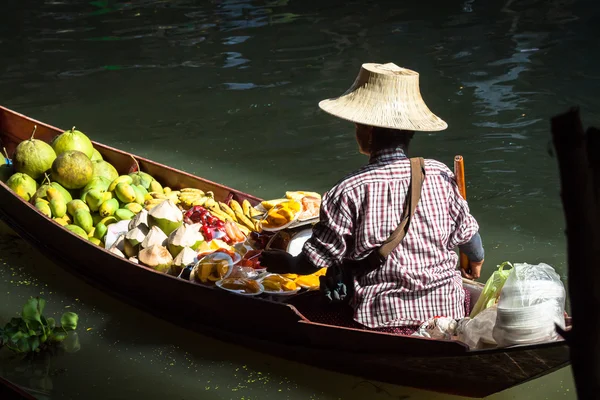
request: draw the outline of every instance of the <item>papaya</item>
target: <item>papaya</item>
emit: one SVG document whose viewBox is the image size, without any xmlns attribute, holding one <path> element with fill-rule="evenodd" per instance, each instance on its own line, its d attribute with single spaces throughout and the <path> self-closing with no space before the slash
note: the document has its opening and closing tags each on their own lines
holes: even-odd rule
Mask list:
<svg viewBox="0 0 600 400">
<path fill-rule="evenodd" d="M 67 203 L 67 211 L 73 218 L 76 211 L 81 209 L 85 210 L 89 212 L 90 210 L 87 204 L 78 198 Z"/>
<path fill-rule="evenodd" d="M 48 202 L 44 201 L 41 201 L 41 199 L 35 203 L 35 207 L 43 214 L 50 218 L 52 217 L 52 213 Z"/>
<path fill-rule="evenodd" d="M 62 194 L 60 198 L 55 198 L 51 199 L 49 203 L 49 207 L 53 216 L 56 217 L 60 218 L 64 216 L 65 215 L 67 211 L 67 207 L 63 197 L 62 198 Z"/>
<path fill-rule="evenodd" d="M 132 177 L 128 175 L 122 175 L 113 180 L 109 186 L 107 191 L 112 192 L 115 190 L 116 186 L 120 183 L 126 183 L 131 184 L 132 182 Z"/>
<path fill-rule="evenodd" d="M 117 200 L 117 199 L 112 198 L 103 202 L 100 206 L 98 210 L 100 215 L 104 217 L 111 216 L 119 209 L 119 204 Z"/>
<path fill-rule="evenodd" d="M 90 212 L 84 209 L 80 209 L 75 212 L 73 216 L 73 220 L 74 224 L 82 228 L 86 233 L 86 234 L 90 232 L 93 227 L 93 220 Z"/>
<path fill-rule="evenodd" d="M 114 215 L 119 221 L 122 220 L 131 220 L 135 215 L 135 213 L 134 213 L 128 209 L 124 208 L 120 208 L 115 211 Z"/>
<path fill-rule="evenodd" d="M 136 201 L 137 197 L 137 194 L 133 187 L 129 184 L 124 182 L 121 182 L 116 185 L 114 192 L 119 200 L 124 203 L 130 203 Z"/>
<path fill-rule="evenodd" d="M 94 230 L 94 237 L 100 240 L 103 240 L 105 235 L 106 235 L 108 229 L 106 225 L 102 222 L 97 223 Z"/>
<path fill-rule="evenodd" d="M 76 225 L 70 224 L 63 227 L 78 235 L 87 240 L 88 238 L 87 233 L 80 227 Z"/>
</svg>

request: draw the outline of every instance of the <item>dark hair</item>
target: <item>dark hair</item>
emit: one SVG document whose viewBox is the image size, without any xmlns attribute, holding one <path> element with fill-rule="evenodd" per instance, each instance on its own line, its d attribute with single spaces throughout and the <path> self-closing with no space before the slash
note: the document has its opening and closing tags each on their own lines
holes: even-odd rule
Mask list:
<svg viewBox="0 0 600 400">
<path fill-rule="evenodd" d="M 406 152 L 410 141 L 414 135 L 414 131 L 392 129 L 379 127 L 373 127 L 372 134 L 371 151 L 373 152 L 386 149 L 400 147 Z"/>
</svg>

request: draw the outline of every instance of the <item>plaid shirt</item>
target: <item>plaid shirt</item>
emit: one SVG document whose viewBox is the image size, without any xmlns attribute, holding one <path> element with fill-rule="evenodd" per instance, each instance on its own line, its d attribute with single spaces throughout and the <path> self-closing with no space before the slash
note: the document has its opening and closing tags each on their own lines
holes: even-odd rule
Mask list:
<svg viewBox="0 0 600 400">
<path fill-rule="evenodd" d="M 409 229 L 401 244 L 392 252 L 383 266 L 355 280 L 354 319 L 365 326 L 373 328 L 419 324 L 435 316 L 464 317 L 464 295 L 461 276 L 457 268 L 458 258 L 454 248 L 469 241 L 479 228 L 475 219 L 470 214 L 467 202 L 461 197 L 452 172 L 443 164 L 434 160 L 425 160 L 425 178 L 420 199 Z M 312 236 L 305 244 L 303 250 L 315 267 L 325 267 L 341 263 L 344 258 L 359 260 L 364 258 L 374 249 L 382 244 L 399 225 L 410 180 L 410 162 L 400 148 L 375 153 L 367 165 L 343 179 L 323 196 L 320 213 L 320 220 L 314 227 Z"/>
</svg>

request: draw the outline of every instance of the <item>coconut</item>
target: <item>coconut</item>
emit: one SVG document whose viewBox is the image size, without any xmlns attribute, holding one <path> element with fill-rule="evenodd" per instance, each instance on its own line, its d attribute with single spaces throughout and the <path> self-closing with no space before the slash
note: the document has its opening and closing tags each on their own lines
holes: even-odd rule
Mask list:
<svg viewBox="0 0 600 400">
<path fill-rule="evenodd" d="M 187 266 L 194 263 L 196 260 L 197 252 L 189 247 L 184 247 L 175 258 L 171 267 L 171 271 L 169 273 L 176 276 L 180 274 L 181 270 Z"/>
<path fill-rule="evenodd" d="M 168 271 L 170 267 L 173 262 L 173 258 L 166 247 L 157 244 L 151 246 L 140 251 L 138 257 L 139 261 L 143 264 L 153 269 L 163 273 Z"/>
<path fill-rule="evenodd" d="M 72 129 L 64 132 L 56 137 L 52 142 L 52 146 L 57 156 L 68 151 L 76 150 L 85 154 L 90 159 L 93 155 L 94 150 L 93 145 L 87 136 L 73 127 Z"/>
<path fill-rule="evenodd" d="M 138 255 L 139 247 L 139 245 L 135 245 L 131 244 L 131 242 L 125 239 L 124 244 L 124 254 L 128 257 L 134 257 Z"/>
<path fill-rule="evenodd" d="M 107 162 L 103 160 L 92 160 L 93 170 L 93 177 L 104 177 L 111 182 L 116 179 L 119 175 L 117 171 L 114 166 Z"/>
<path fill-rule="evenodd" d="M 109 250 L 111 253 L 119 255 L 121 257 L 125 258 L 125 256 L 121 250 L 120 250 L 116 247 L 111 247 Z"/>
<path fill-rule="evenodd" d="M 103 158 L 101 154 L 95 149 L 93 149 L 93 152 L 91 157 L 89 158 L 93 161 L 98 160 L 103 160 Z"/>
<path fill-rule="evenodd" d="M 83 152 L 75 150 L 71 150 L 60 153 L 52 165 L 52 178 L 67 189 L 79 189 L 84 187 L 89 183 L 93 176 L 93 165 L 91 160 Z"/>
<path fill-rule="evenodd" d="M 35 194 L 38 188 L 38 184 L 33 178 L 26 174 L 18 172 L 14 174 L 7 180 L 6 185 L 11 189 L 19 196 L 26 201 L 29 201 Z"/>
<path fill-rule="evenodd" d="M 189 265 L 195 263 L 196 259 L 197 254 L 198 255 L 196 251 L 188 247 L 184 247 L 182 251 L 180 251 L 178 255 L 174 260 L 174 265 L 184 267 Z"/>
<path fill-rule="evenodd" d="M 198 231 L 202 224 L 191 224 L 193 225 L 184 224 L 169 234 L 168 243 L 168 249 L 175 258 L 184 247 L 189 247 L 193 250 L 196 250 L 204 240 L 203 235 Z"/>
<path fill-rule="evenodd" d="M 135 257 L 129 257 L 129 260 L 134 263 L 139 264 L 139 260 Z"/>
<path fill-rule="evenodd" d="M 56 158 L 56 154 L 50 145 L 42 140 L 34 139 L 35 129 L 29 140 L 22 141 L 16 148 L 13 157 L 13 161 L 14 171 L 24 173 L 35 179 L 38 179 L 47 171 L 51 168 L 52 164 Z"/>
<path fill-rule="evenodd" d="M 144 226 L 149 229 L 148 216 L 148 211 L 144 209 L 142 209 L 130 222 L 128 227 L 130 230 L 141 225 Z"/>
<path fill-rule="evenodd" d="M 145 249 L 154 245 L 166 246 L 168 238 L 160 228 L 153 226 L 140 245 L 144 249 Z"/>
<path fill-rule="evenodd" d="M 73 200 L 71 193 L 63 187 L 57 182 L 50 182 L 52 183 L 47 183 L 40 186 L 35 193 L 31 200 L 34 204 L 37 199 L 46 199 L 47 195 L 47 190 L 51 187 L 57 189 L 61 193 L 64 198 L 66 203 L 67 203 Z"/>
<path fill-rule="evenodd" d="M 123 252 L 125 248 L 125 234 L 120 234 L 114 242 L 109 249 L 109 250 L 112 248 L 118 248 L 119 250 Z"/>
<path fill-rule="evenodd" d="M 166 235 L 170 235 L 172 232 L 183 224 L 183 215 L 181 211 L 172 200 L 168 199 L 160 203 L 149 211 L 149 221 L 151 225 L 158 226 Z"/>
<path fill-rule="evenodd" d="M 148 226 L 140 225 L 128 231 L 126 235 L 126 239 L 133 245 L 136 246 L 143 242 L 150 230 L 146 227 Z"/>
</svg>

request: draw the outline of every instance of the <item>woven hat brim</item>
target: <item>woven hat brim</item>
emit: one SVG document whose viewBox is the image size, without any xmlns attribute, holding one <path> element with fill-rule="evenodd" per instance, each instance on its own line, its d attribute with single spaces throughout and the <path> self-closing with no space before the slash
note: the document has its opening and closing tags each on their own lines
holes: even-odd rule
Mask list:
<svg viewBox="0 0 600 400">
<path fill-rule="evenodd" d="M 341 98 L 325 99 L 319 103 L 319 107 L 324 111 L 339 118 L 352 122 L 370 126 L 402 130 L 419 131 L 428 132 L 447 130 L 448 124 L 432 112 L 411 112 L 409 117 L 395 109 L 393 113 L 380 113 L 384 106 L 375 104 L 368 107 L 366 105 L 358 106 L 351 101 Z M 347 106 L 350 102 L 351 107 Z"/>
</svg>

